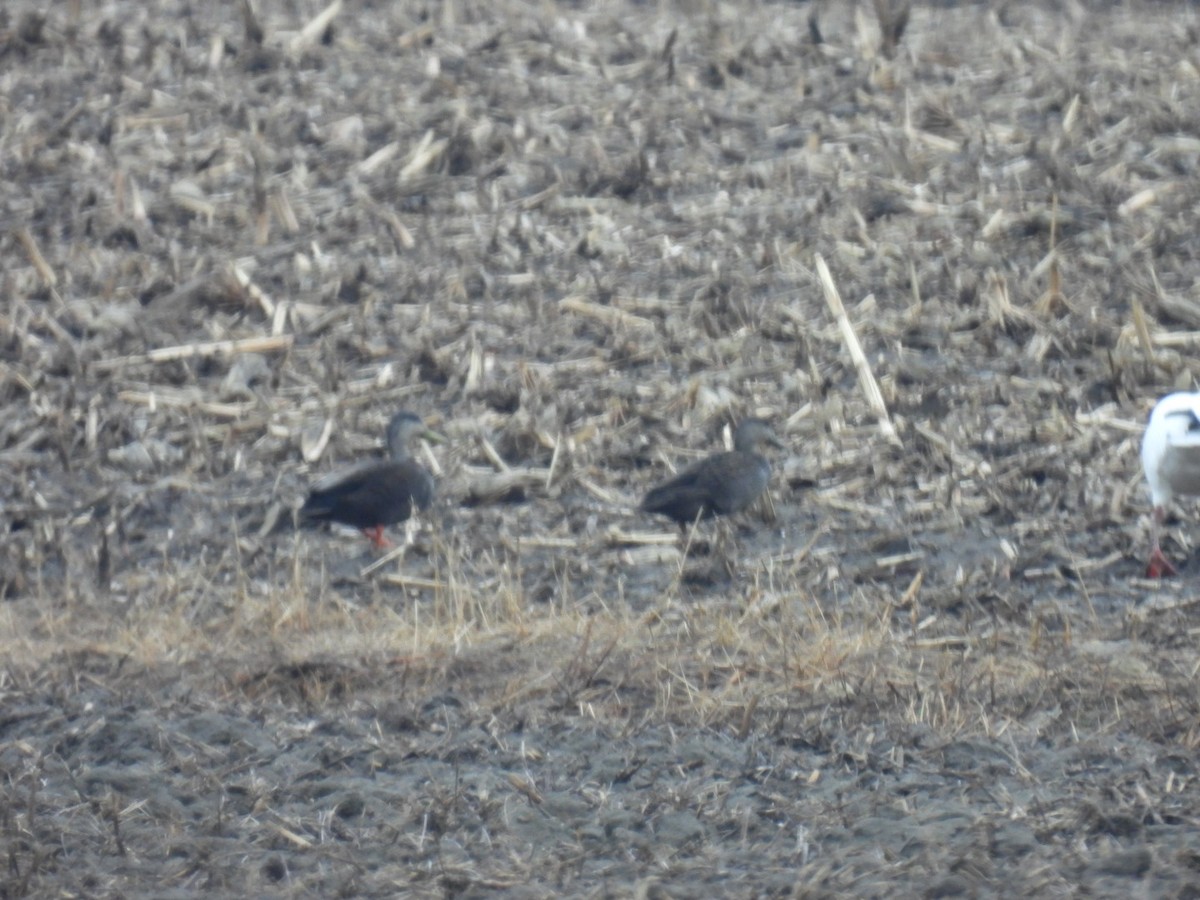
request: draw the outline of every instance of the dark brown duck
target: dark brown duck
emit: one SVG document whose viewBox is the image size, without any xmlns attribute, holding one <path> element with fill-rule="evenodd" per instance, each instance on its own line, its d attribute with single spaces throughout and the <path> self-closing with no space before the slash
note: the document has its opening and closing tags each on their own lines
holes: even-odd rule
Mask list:
<svg viewBox="0 0 1200 900">
<path fill-rule="evenodd" d="M 434 478 L 410 455 L 409 445 L 417 436 L 439 444 L 445 440 L 441 435 L 427 428 L 419 417 L 409 411 L 401 411 L 392 418 L 387 429 L 388 460 L 362 463 L 345 471 L 332 473 L 313 484 L 308 497 L 300 512 L 301 520 L 336 522 L 361 529 L 378 548 L 389 545 L 383 533 L 387 526 L 407 520 L 415 509 L 424 510 L 431 504 L 435 490 Z"/>
<path fill-rule="evenodd" d="M 733 451 L 714 454 L 698 462 L 647 493 L 639 507 L 644 511 L 665 515 L 684 528 L 696 520 L 736 513 L 748 507 L 761 495 L 768 483 L 770 472 L 769 462 L 757 450 L 764 443 L 779 447 L 783 446 L 768 423 L 760 419 L 751 418 L 743 421 L 735 432 Z"/>
</svg>

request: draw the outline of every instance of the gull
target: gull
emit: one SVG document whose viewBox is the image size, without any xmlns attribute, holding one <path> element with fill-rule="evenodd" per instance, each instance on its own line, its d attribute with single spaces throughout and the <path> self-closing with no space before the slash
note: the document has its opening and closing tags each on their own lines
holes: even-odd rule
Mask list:
<svg viewBox="0 0 1200 900">
<path fill-rule="evenodd" d="M 1166 515 L 1166 507 L 1176 495 L 1200 495 L 1200 392 L 1176 392 L 1163 397 L 1153 408 L 1142 442 L 1141 457 L 1153 505 L 1151 534 L 1152 546 L 1146 574 L 1153 578 L 1178 574 L 1176 569 L 1161 550 L 1160 534 Z"/>
</svg>

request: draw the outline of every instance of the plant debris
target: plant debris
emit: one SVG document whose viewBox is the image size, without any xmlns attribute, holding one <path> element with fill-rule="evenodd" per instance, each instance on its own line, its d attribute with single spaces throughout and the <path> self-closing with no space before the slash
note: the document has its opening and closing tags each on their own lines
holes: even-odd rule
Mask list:
<svg viewBox="0 0 1200 900">
<path fill-rule="evenodd" d="M 1141 578 L 1150 509 L 1136 456 L 1142 425 L 1156 398 L 1197 381 L 1200 125 L 1194 15 L 1171 3 L 537 3 L 49 4 L 10 0 L 0 18 L 0 646 L 0 842 L 5 896 L 1050 896 L 1193 896 L 1200 892 L 1196 794 L 1195 505 L 1176 508 L 1162 536 L 1180 579 Z M 449 441 L 417 452 L 439 489 L 398 550 L 379 556 L 350 533 L 274 529 L 316 478 L 376 454 L 384 422 L 398 408 L 412 409 Z M 634 508 L 647 489 L 711 450 L 726 427 L 752 415 L 770 420 L 787 447 L 773 458 L 766 516 L 745 510 L 706 548 Z"/>
</svg>

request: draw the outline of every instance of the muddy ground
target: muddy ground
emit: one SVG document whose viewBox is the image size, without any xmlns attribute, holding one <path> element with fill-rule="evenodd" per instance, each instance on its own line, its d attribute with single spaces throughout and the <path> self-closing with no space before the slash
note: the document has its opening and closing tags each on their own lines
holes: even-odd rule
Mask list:
<svg viewBox="0 0 1200 900">
<path fill-rule="evenodd" d="M 248 19 L 237 4 L 8 2 L 0 18 L 0 866 L 0 896 L 805 897 L 1200 896 L 1195 506 L 1174 510 L 1164 545 L 1183 575 L 1161 584 L 1144 579 L 1148 509 L 1136 456 L 1141 426 L 1156 396 L 1195 383 L 1199 318 L 1200 16 L 1186 2 L 915 4 L 907 23 L 866 3 L 261 3 Z M 440 501 L 388 556 L 347 532 L 291 529 L 288 514 L 314 477 L 377 452 L 384 423 L 398 407 L 414 409 L 450 439 L 420 454 L 440 479 Z M 634 510 L 643 490 L 726 439 L 725 427 L 749 413 L 771 418 L 788 446 L 775 456 L 769 506 L 690 536 Z"/>
</svg>

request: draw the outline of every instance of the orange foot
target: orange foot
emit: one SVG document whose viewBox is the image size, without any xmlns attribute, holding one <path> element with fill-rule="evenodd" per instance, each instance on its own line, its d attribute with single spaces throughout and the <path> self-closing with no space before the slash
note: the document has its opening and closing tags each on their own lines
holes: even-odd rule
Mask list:
<svg viewBox="0 0 1200 900">
<path fill-rule="evenodd" d="M 1159 547 L 1155 547 L 1148 562 L 1146 572 L 1146 577 L 1151 578 L 1161 578 L 1165 576 L 1174 576 L 1178 574 L 1177 570 L 1174 566 L 1167 558 Z"/>
<path fill-rule="evenodd" d="M 384 526 L 378 525 L 362 529 L 363 533 L 371 540 L 374 547 L 381 549 L 392 548 L 392 544 L 384 534 Z"/>
</svg>

